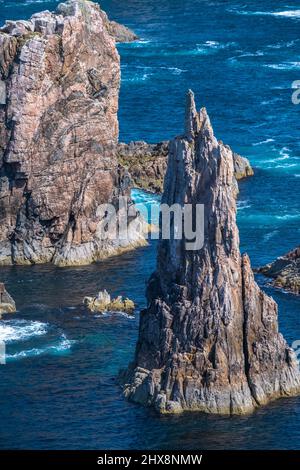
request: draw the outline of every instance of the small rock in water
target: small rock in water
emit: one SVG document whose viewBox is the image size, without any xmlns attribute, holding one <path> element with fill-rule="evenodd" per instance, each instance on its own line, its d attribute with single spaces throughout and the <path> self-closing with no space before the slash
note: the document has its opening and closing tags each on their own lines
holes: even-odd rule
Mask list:
<svg viewBox="0 0 300 470">
<path fill-rule="evenodd" d="M 15 303 L 13 299 L 7 291 L 6 291 L 4 283 L 0 283 L 0 319 L 2 314 L 7 313 L 12 313 L 16 312 L 16 307 Z"/>
<path fill-rule="evenodd" d="M 119 296 L 113 299 L 111 297 L 109 293 L 105 290 L 99 292 L 97 297 L 84 297 L 84 305 L 92 312 L 104 313 L 105 312 L 124 312 L 129 314 L 133 314 L 135 307 L 135 305 L 133 301 L 127 298 L 123 299 L 123 297 Z"/>
</svg>

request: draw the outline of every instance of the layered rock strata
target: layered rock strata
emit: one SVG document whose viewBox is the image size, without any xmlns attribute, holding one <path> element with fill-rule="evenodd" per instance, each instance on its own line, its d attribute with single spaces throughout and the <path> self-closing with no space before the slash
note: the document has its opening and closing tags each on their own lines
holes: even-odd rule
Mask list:
<svg viewBox="0 0 300 470">
<path fill-rule="evenodd" d="M 169 141 L 165 141 L 155 144 L 149 144 L 143 141 L 138 141 L 128 143 L 130 144 L 120 143 L 118 146 L 118 158 L 121 165 L 128 169 L 135 187 L 156 193 L 162 193 L 164 178 L 166 172 L 169 149 Z M 236 181 L 254 175 L 253 170 L 248 159 L 234 152 L 233 151 L 234 170 Z"/>
<path fill-rule="evenodd" d="M 113 35 L 125 37 L 125 29 L 109 21 L 105 13 L 94 3 L 83 0 L 70 0 L 59 5 L 54 13 L 47 11 L 33 15 L 29 21 L 8 21 L 0 30 L 0 264 L 25 264 L 51 262 L 58 265 L 86 264 L 146 242 L 135 226 L 143 223 L 131 215 L 128 234 L 113 240 L 104 240 L 100 236 L 104 225 L 103 214 L 98 210 L 102 204 L 113 203 L 119 211 L 118 196 L 130 196 L 129 176 L 118 164 L 116 153 L 118 138 L 118 99 L 120 80 L 120 62 Z"/>
<path fill-rule="evenodd" d="M 274 279 L 272 283 L 276 287 L 282 288 L 286 290 L 290 291 L 295 294 L 300 294 L 300 246 L 285 255 L 277 258 L 274 262 L 260 268 L 257 271 L 269 277 Z"/>
<path fill-rule="evenodd" d="M 187 99 L 185 134 L 171 141 L 162 202 L 168 204 L 203 204 L 205 212 L 204 223 L 204 243 L 202 249 L 190 250 L 185 239 L 160 240 L 159 245 L 156 271 L 150 278 L 147 288 L 147 308 L 141 313 L 139 335 L 134 361 L 125 375 L 124 393 L 131 401 L 156 408 L 161 413 L 177 413 L 187 410 L 197 410 L 211 413 L 240 414 L 251 412 L 257 407 L 277 398 L 297 394 L 300 390 L 300 376 L 295 354 L 278 331 L 277 306 L 274 300 L 261 291 L 255 281 L 248 256 L 240 254 L 238 229 L 236 223 L 236 203 L 233 189 L 234 171 L 233 155 L 229 148 L 216 140 L 208 115 L 204 108 L 197 112 L 194 101 L 193 93 L 189 91 Z"/>
</svg>

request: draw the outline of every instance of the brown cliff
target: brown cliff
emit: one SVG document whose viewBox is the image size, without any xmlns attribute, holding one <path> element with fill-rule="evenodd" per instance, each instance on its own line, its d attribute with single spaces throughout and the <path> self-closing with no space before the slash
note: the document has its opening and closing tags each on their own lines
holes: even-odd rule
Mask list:
<svg viewBox="0 0 300 470">
<path fill-rule="evenodd" d="M 121 142 L 118 147 L 118 158 L 121 165 L 127 168 L 131 176 L 133 184 L 135 187 L 156 193 L 161 193 L 163 189 L 163 184 L 167 166 L 167 161 L 169 150 L 169 141 L 165 141 L 155 144 L 149 144 L 143 141 L 138 141 L 127 144 Z M 233 153 L 235 179 L 239 181 L 254 174 L 253 170 L 248 159 L 234 152 Z"/>
<path fill-rule="evenodd" d="M 187 250 L 186 240 L 160 240 L 156 271 L 149 280 L 147 290 L 147 309 L 141 312 L 139 335 L 134 362 L 129 368 L 125 379 L 124 394 L 132 401 L 154 407 L 161 413 L 175 413 L 187 410 L 197 410 L 212 413 L 241 414 L 253 411 L 258 406 L 280 397 L 296 394 L 300 391 L 300 376 L 295 355 L 278 331 L 277 306 L 274 300 L 261 291 L 255 281 L 248 256 L 240 254 L 238 229 L 236 223 L 236 203 L 233 189 L 234 171 L 233 155 L 229 148 L 216 140 L 206 110 L 196 111 L 193 94 L 188 92 L 185 135 L 174 139 L 171 143 L 162 203 L 169 204 L 203 204 L 205 209 L 203 247 L 195 251 Z"/>
<path fill-rule="evenodd" d="M 0 31 L 0 264 L 24 264 L 50 262 L 60 265 L 85 264 L 143 243 L 143 239 L 132 229 L 127 240 L 104 241 L 99 236 L 99 229 L 103 221 L 97 212 L 100 204 L 110 202 L 117 204 L 118 195 L 130 196 L 127 174 L 118 165 L 115 149 L 118 141 L 118 121 L 117 117 L 120 74 L 119 56 L 112 35 L 117 33 L 116 24 L 111 25 L 105 13 L 94 3 L 83 0 L 70 0 L 59 5 L 53 14 L 47 11 L 33 15 L 29 21 L 8 21 Z"/>
</svg>

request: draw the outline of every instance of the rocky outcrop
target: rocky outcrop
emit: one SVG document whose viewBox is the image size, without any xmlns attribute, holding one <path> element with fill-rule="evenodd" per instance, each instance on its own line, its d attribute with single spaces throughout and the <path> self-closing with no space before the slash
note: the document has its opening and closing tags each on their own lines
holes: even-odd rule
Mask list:
<svg viewBox="0 0 300 470">
<path fill-rule="evenodd" d="M 171 239 L 159 241 L 157 269 L 148 282 L 147 291 L 147 308 L 141 313 L 139 335 L 134 362 L 125 375 L 124 393 L 130 400 L 144 405 L 153 406 L 161 413 L 175 413 L 187 410 L 197 410 L 211 413 L 240 414 L 251 412 L 257 407 L 277 398 L 297 394 L 300 390 L 300 376 L 295 355 L 278 331 L 277 306 L 274 300 L 261 291 L 255 281 L 248 256 L 240 254 L 238 229 L 236 223 L 236 203 L 233 189 L 234 169 L 233 155 L 229 148 L 216 140 L 208 115 L 204 108 L 198 113 L 195 106 L 193 94 L 189 91 L 187 101 L 185 135 L 174 139 L 171 143 L 162 202 L 171 205 L 176 203 L 182 206 L 186 203 L 204 205 L 204 243 L 201 249 L 191 250 L 186 240 Z"/>
<path fill-rule="evenodd" d="M 107 28 L 109 32 L 114 38 L 117 42 L 121 43 L 132 42 L 138 39 L 138 37 L 135 33 L 125 26 L 114 21 L 110 21 L 108 20 L 107 24 Z"/>
<path fill-rule="evenodd" d="M 122 143 L 118 145 L 118 162 L 129 171 L 132 181 L 132 183 L 135 187 L 156 193 L 161 193 L 163 188 L 163 183 L 167 165 L 167 158 L 169 150 L 169 143 L 168 141 L 155 144 L 148 144 L 142 140 L 137 142 L 132 142 L 128 144 Z"/>
<path fill-rule="evenodd" d="M 121 295 L 115 298 L 111 298 L 110 294 L 105 290 L 104 291 L 100 291 L 96 297 L 84 297 L 84 304 L 90 311 L 94 313 L 96 312 L 100 313 L 109 312 L 124 312 L 132 315 L 135 309 L 135 305 L 133 301 L 127 298 L 123 298 Z"/>
<path fill-rule="evenodd" d="M 103 215 L 98 210 L 101 204 L 112 203 L 118 208 L 118 196 L 130 196 L 128 173 L 119 167 L 115 151 L 118 140 L 118 121 L 117 117 L 120 74 L 119 56 L 112 35 L 120 36 L 115 23 L 111 23 L 97 5 L 85 0 L 70 0 L 59 5 L 54 13 L 47 11 L 35 14 L 27 21 L 8 21 L 0 30 L 0 264 L 25 264 L 49 262 L 59 265 L 86 264 L 146 242 L 136 229 L 139 219 L 131 216 L 128 234 L 115 240 L 103 240 L 99 235 L 103 226 Z"/>
<path fill-rule="evenodd" d="M 157 144 L 148 144 L 143 141 L 138 141 L 127 144 L 121 142 L 118 147 L 118 158 L 121 165 L 127 168 L 132 178 L 133 185 L 138 188 L 157 193 L 161 193 L 163 189 L 163 184 L 167 166 L 167 161 L 169 150 L 169 141 L 164 141 Z M 254 175 L 253 170 L 248 159 L 234 152 L 233 151 L 234 170 L 236 181 Z M 230 146 L 227 150 L 231 151 Z"/>
<path fill-rule="evenodd" d="M 16 305 L 13 299 L 7 291 L 6 291 L 4 283 L 0 283 L 0 319 L 3 313 L 15 313 L 16 311 Z"/>
<path fill-rule="evenodd" d="M 271 283 L 276 287 L 282 288 L 295 294 L 300 294 L 300 246 L 285 255 L 277 258 L 274 262 L 260 268 L 257 271 L 265 275 L 274 279 L 275 280 Z"/>
<path fill-rule="evenodd" d="M 254 175 L 254 172 L 252 168 L 248 159 L 239 155 L 239 154 L 233 152 L 234 171 L 235 177 L 238 181 L 240 180 Z"/>
</svg>

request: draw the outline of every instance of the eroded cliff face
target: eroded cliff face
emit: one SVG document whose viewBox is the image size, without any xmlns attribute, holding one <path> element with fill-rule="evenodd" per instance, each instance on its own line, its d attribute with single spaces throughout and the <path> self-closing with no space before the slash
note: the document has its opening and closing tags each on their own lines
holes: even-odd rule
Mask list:
<svg viewBox="0 0 300 470">
<path fill-rule="evenodd" d="M 98 211 L 99 205 L 109 202 L 117 203 L 118 195 L 130 195 L 128 175 L 118 165 L 115 148 L 118 140 L 118 121 L 117 116 L 120 79 L 120 65 L 113 35 L 119 31 L 115 23 L 111 25 L 106 15 L 97 5 L 85 0 L 71 0 L 59 5 L 55 13 L 44 12 L 33 15 L 29 21 L 8 22 L 0 30 L 0 264 L 22 264 L 50 262 L 60 265 L 85 264 L 145 242 L 135 228 L 129 228 L 128 240 L 104 241 L 98 237 L 103 220 Z M 121 28 L 124 41 L 126 28 Z"/>
<path fill-rule="evenodd" d="M 234 166 L 232 150 L 216 140 L 206 110 L 196 111 L 193 94 L 189 91 L 187 101 L 185 136 L 174 139 L 171 143 L 162 203 L 169 204 L 205 204 L 204 247 L 196 251 L 187 250 L 186 240 L 160 240 L 156 271 L 149 280 L 147 290 L 147 309 L 141 313 L 139 335 L 134 363 L 129 367 L 125 381 L 124 393 L 131 400 L 145 405 L 154 406 L 160 413 L 176 413 L 185 410 L 198 410 L 213 413 L 241 414 L 249 412 L 273 399 L 298 393 L 300 388 L 300 377 L 295 355 L 278 331 L 277 306 L 274 300 L 261 291 L 255 281 L 248 256 L 240 254 L 238 229 L 236 223 L 236 206 L 234 186 Z"/>
</svg>

